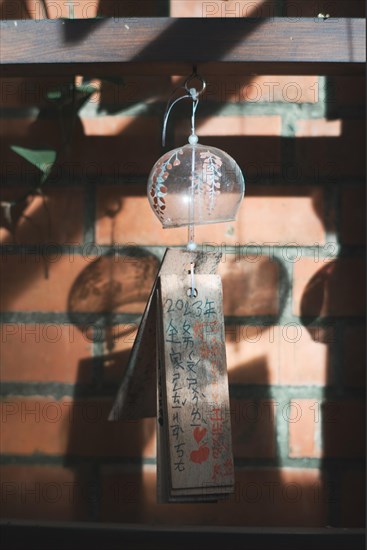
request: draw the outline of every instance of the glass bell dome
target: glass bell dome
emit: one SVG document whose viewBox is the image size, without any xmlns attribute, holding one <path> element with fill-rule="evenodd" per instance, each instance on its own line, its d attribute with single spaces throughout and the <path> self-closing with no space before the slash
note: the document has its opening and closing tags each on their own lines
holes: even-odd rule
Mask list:
<svg viewBox="0 0 367 550">
<path fill-rule="evenodd" d="M 151 171 L 148 181 L 148 199 L 153 210 L 164 228 L 171 228 L 192 225 L 198 225 L 233 221 L 236 217 L 239 208 L 244 195 L 245 185 L 243 174 L 235 160 L 225 152 L 217 148 L 203 145 L 194 142 L 166 153 L 156 162 Z"/>
</svg>

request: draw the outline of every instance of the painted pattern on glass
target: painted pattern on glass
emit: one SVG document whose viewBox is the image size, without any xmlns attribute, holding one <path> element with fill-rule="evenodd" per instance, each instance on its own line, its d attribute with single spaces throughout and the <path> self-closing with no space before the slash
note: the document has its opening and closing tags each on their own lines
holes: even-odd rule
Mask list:
<svg viewBox="0 0 367 550">
<path fill-rule="evenodd" d="M 214 211 L 216 203 L 216 197 L 220 194 L 221 180 L 222 173 L 221 168 L 223 163 L 219 156 L 209 151 L 200 152 L 201 165 L 196 167 L 194 174 L 194 194 L 200 198 L 199 204 L 200 208 L 204 205 L 209 215 Z M 160 220 L 163 221 L 166 207 L 166 197 L 168 190 L 166 182 L 170 176 L 173 169 L 181 164 L 179 157 L 184 154 L 183 149 L 177 149 L 165 160 L 158 163 L 152 178 L 152 185 L 150 193 L 153 201 L 153 207 Z"/>
<path fill-rule="evenodd" d="M 222 175 L 221 171 L 222 161 L 218 156 L 208 151 L 200 153 L 200 158 L 204 160 L 202 170 L 202 185 L 199 184 L 198 193 L 203 196 L 204 202 L 206 206 L 208 213 L 211 214 L 215 207 L 216 198 L 220 193 L 220 179 Z"/>
<path fill-rule="evenodd" d="M 169 171 L 181 164 L 181 162 L 178 157 L 183 154 L 183 149 L 178 149 L 169 158 L 161 163 L 159 162 L 156 170 L 153 176 L 153 184 L 150 193 L 153 199 L 153 206 L 157 215 L 161 221 L 164 219 L 164 210 L 166 209 L 165 198 L 167 194 L 167 187 L 165 183 L 169 176 Z"/>
</svg>

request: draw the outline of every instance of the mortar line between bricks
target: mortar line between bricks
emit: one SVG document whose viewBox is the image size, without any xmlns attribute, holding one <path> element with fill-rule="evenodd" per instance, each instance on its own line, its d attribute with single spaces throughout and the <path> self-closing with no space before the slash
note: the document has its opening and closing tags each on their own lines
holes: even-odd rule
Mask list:
<svg viewBox="0 0 367 550">
<path fill-rule="evenodd" d="M 170 17 L 170 9 L 171 7 L 170 0 L 160 0 L 157 4 L 156 10 L 155 17 Z"/>
<path fill-rule="evenodd" d="M 329 352 L 330 356 L 329 360 L 332 367 L 333 385 L 337 395 L 338 391 L 341 395 L 343 392 L 343 375 L 344 371 L 343 364 L 343 360 L 345 356 L 344 351 L 344 342 L 343 333 L 345 328 L 340 325 L 336 325 L 333 330 L 335 331 L 333 345 L 329 345 Z"/>
<path fill-rule="evenodd" d="M 83 231 L 83 238 L 84 240 L 83 245 L 90 243 L 94 243 L 96 239 L 95 231 L 96 223 L 96 185 L 92 183 L 85 184 L 84 185 L 84 208 Z"/>
<path fill-rule="evenodd" d="M 344 387 L 342 393 L 339 387 L 307 384 L 301 385 L 280 384 L 276 385 L 234 384 L 229 384 L 230 399 L 242 399 L 258 401 L 276 401 L 283 406 L 291 399 L 314 399 L 320 402 L 324 400 L 364 400 L 365 393 L 363 388 Z M 77 400 L 95 399 L 102 401 L 116 397 L 117 384 L 106 384 L 102 385 L 65 383 L 54 381 L 56 382 L 1 382 L 0 394 L 3 399 L 14 397 L 48 397 L 57 401 L 65 397 L 72 397 Z"/>
<path fill-rule="evenodd" d="M 308 102 L 276 101 L 234 101 L 230 103 L 224 101 L 208 100 L 203 97 L 200 103 L 197 120 L 200 127 L 200 119 L 211 116 L 224 117 L 233 116 L 250 118 L 260 116 L 282 116 L 288 110 L 299 109 L 300 118 L 319 118 L 324 112 L 319 102 L 313 103 Z M 143 100 L 136 103 L 127 101 L 116 104 L 104 104 L 101 109 L 96 103 L 87 104 L 78 112 L 81 119 L 95 119 L 107 117 L 121 118 L 137 116 L 142 117 L 162 117 L 165 110 L 166 102 L 147 103 Z M 8 107 L 3 108 L 0 119 L 15 119 L 19 120 L 38 117 L 42 109 L 37 107 Z M 175 116 L 176 121 L 181 122 L 187 119 L 187 111 L 184 107 L 178 106 Z M 57 114 L 47 110 L 44 114 L 44 120 L 57 120 Z"/>
<path fill-rule="evenodd" d="M 324 77 L 319 77 L 320 81 L 315 80 L 315 84 L 318 85 L 319 97 L 318 102 L 268 101 L 246 101 L 239 97 L 230 102 L 202 99 L 197 117 L 198 125 L 198 130 L 200 134 L 200 119 L 208 117 L 227 117 L 232 116 L 249 118 L 260 116 L 282 116 L 296 108 L 299 119 L 312 119 L 327 118 L 327 101 L 323 99 L 325 92 L 323 88 Z M 95 119 L 107 117 L 121 118 L 128 117 L 163 117 L 166 101 L 148 104 L 143 100 L 136 103 L 127 101 L 116 104 L 104 104 L 102 108 L 94 103 L 85 105 L 79 112 L 79 116 L 83 119 Z M 0 119 L 34 119 L 38 117 L 42 109 L 37 107 L 7 107 L 2 109 Z M 339 106 L 333 113 L 333 118 L 345 118 L 360 120 L 365 112 L 364 105 L 359 106 Z M 187 119 L 186 110 L 178 105 L 175 117 L 177 123 Z M 43 111 L 45 120 L 57 120 L 57 113 Z M 298 77 L 294 77 L 288 84 L 292 83 Z M 172 134 L 168 142 L 172 141 L 174 135 Z"/>
<path fill-rule="evenodd" d="M 94 331 L 92 349 L 92 375 L 93 385 L 100 387 L 103 385 L 104 377 L 104 363 L 103 359 L 104 353 L 104 343 L 106 339 L 106 331 L 105 326 L 98 326 L 98 332 Z"/>
<path fill-rule="evenodd" d="M 342 513 L 341 509 L 342 493 L 341 480 L 344 467 L 339 463 L 332 463 L 326 466 L 325 467 L 327 478 L 328 488 L 331 493 L 328 500 L 328 524 L 335 527 L 341 526 Z"/>
<path fill-rule="evenodd" d="M 295 317 L 293 313 L 293 290 L 294 270 L 294 266 L 293 262 L 286 262 L 282 261 L 279 257 L 278 250 L 275 252 L 275 256 L 281 265 L 283 269 L 283 273 L 280 271 L 278 284 L 279 300 L 281 300 L 281 296 L 283 296 L 283 302 L 282 307 L 278 321 L 279 325 L 284 325 L 295 322 Z"/>
<path fill-rule="evenodd" d="M 289 424 L 284 417 L 283 411 L 285 406 L 291 401 L 290 395 L 285 401 L 282 412 L 278 406 L 277 408 L 274 417 L 275 440 L 276 448 L 276 454 L 278 462 L 280 468 L 283 468 L 289 456 Z M 278 403 L 276 393 L 273 387 L 270 387 L 270 394 L 273 399 L 275 398 L 275 402 Z"/>
<path fill-rule="evenodd" d="M 91 475 L 91 482 L 88 486 L 88 512 L 89 520 L 93 522 L 99 521 L 101 513 L 101 496 L 102 492 L 101 481 L 101 471 L 100 473 L 101 466 L 99 460 L 92 462 L 91 466 L 92 470 Z"/>
<path fill-rule="evenodd" d="M 224 263 L 227 255 L 231 256 L 236 255 L 236 262 L 247 261 L 247 256 L 269 256 L 269 261 L 273 261 L 272 254 L 276 252 L 276 259 L 281 262 L 295 264 L 304 257 L 314 257 L 316 263 L 342 257 L 352 257 L 365 254 L 365 248 L 361 245 L 338 245 L 334 232 L 330 232 L 324 243 L 315 243 L 307 245 L 294 242 L 284 243 L 249 243 L 219 244 L 207 241 L 198 244 L 198 251 L 209 252 L 221 252 L 223 256 L 221 262 Z M 26 262 L 26 258 L 34 258 L 35 263 L 46 256 L 53 264 L 62 256 L 82 256 L 88 264 L 103 256 L 114 256 L 118 258 L 130 257 L 135 258 L 144 257 L 144 253 L 154 254 L 159 260 L 163 259 L 165 248 L 184 249 L 185 245 L 160 246 L 120 242 L 115 245 L 99 244 L 92 240 L 80 244 L 76 243 L 64 245 L 51 242 L 47 244 L 21 245 L 12 244 L 0 246 L 0 254 L 3 261 L 9 256 L 18 255 L 22 257 L 22 261 Z M 298 255 L 290 255 L 289 252 L 296 252 Z"/>
<path fill-rule="evenodd" d="M 99 187 L 114 186 L 117 188 L 124 185 L 133 184 L 137 186 L 142 185 L 146 185 L 149 173 L 143 174 L 139 174 L 130 174 L 114 176 L 106 174 L 105 176 L 94 176 L 89 183 L 88 177 L 76 176 L 73 174 L 68 177 L 62 176 L 57 179 L 50 179 L 47 183 L 45 189 L 72 187 L 94 184 Z M 310 180 L 313 178 L 300 176 L 297 180 L 284 177 L 265 175 L 255 183 L 250 179 L 254 176 L 250 175 L 246 177 L 247 183 L 252 185 L 252 189 L 270 186 L 280 186 L 284 187 L 291 186 L 303 186 L 310 187 Z M 321 176 L 317 175 L 316 181 L 318 186 L 323 186 L 337 183 L 340 186 L 346 188 L 357 185 L 364 187 L 366 182 L 363 178 L 355 177 L 338 179 L 334 177 L 330 182 L 330 176 Z M 25 183 L 20 176 L 17 177 L 8 177 L 2 184 L 3 188 L 12 188 L 18 186 L 24 186 Z"/>
<path fill-rule="evenodd" d="M 99 470 L 102 465 L 118 464 L 123 466 L 127 465 L 139 469 L 143 466 L 150 466 L 156 464 L 156 459 L 147 457 L 104 456 L 100 457 L 85 455 L 57 455 L 35 454 L 26 455 L 14 454 L 3 454 L 0 457 L 0 465 L 19 465 L 42 466 L 62 466 L 66 468 L 88 465 L 92 467 L 98 464 Z"/>
<path fill-rule="evenodd" d="M 284 11 L 286 7 L 284 4 L 284 0 L 275 0 L 274 9 L 274 16 L 278 17 L 282 17 L 284 13 Z"/>
<path fill-rule="evenodd" d="M 123 469 L 128 468 L 140 472 L 142 467 L 156 467 L 156 457 L 140 457 L 106 456 L 100 457 L 84 455 L 83 456 L 71 455 L 39 455 L 35 454 L 29 455 L 24 455 L 2 454 L 0 457 L 0 465 L 3 466 L 15 465 L 24 466 L 24 465 L 41 467 L 46 466 L 63 467 L 67 468 L 91 465 L 98 465 L 99 469 L 105 466 L 117 466 Z M 317 469 L 322 470 L 324 465 L 329 469 L 345 468 L 364 469 L 364 460 L 353 458 L 327 458 L 323 459 L 317 458 L 295 458 L 286 460 L 283 467 L 287 468 L 302 469 Z M 243 470 L 257 468 L 261 468 L 281 469 L 276 457 L 271 459 L 265 458 L 254 457 L 252 458 L 236 458 L 234 462 L 236 470 Z"/>
<path fill-rule="evenodd" d="M 73 322 L 67 313 L 39 312 L 15 311 L 8 312 L 0 312 L 1 321 L 0 325 L 11 324 L 34 324 L 45 325 L 54 323 L 62 325 L 66 327 L 72 326 L 97 328 L 106 326 L 106 318 L 111 324 L 107 326 L 116 326 L 120 324 L 134 324 L 138 326 L 141 320 L 142 314 L 130 313 L 114 313 L 112 316 L 110 312 L 100 313 L 78 313 L 78 323 Z M 286 323 L 282 323 L 279 318 L 273 315 L 239 316 L 232 316 L 228 315 L 224 317 L 225 324 L 231 326 L 235 325 L 244 326 L 246 325 L 267 327 L 272 326 L 285 326 L 291 323 L 306 327 L 332 327 L 338 324 L 354 327 L 364 326 L 366 321 L 365 316 L 349 316 L 347 315 L 335 317 L 326 316 L 321 318 L 316 319 L 312 317 L 289 316 Z M 90 338 L 85 335 L 86 341 L 91 342 Z M 6 343 L 4 335 L 2 343 Z"/>
<path fill-rule="evenodd" d="M 337 234 L 337 235 L 341 235 L 342 231 L 342 194 L 341 189 L 342 191 L 340 184 L 336 186 L 335 185 L 334 196 L 334 205 L 333 205 L 335 209 L 335 226 Z M 341 248 L 344 248 L 344 244 L 343 247 Z M 365 248 L 364 251 L 365 253 Z"/>
</svg>

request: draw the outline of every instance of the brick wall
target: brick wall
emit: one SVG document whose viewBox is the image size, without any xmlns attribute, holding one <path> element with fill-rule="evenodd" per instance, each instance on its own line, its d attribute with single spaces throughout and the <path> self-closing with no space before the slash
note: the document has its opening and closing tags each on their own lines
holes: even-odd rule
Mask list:
<svg viewBox="0 0 367 550">
<path fill-rule="evenodd" d="M 202 142 L 223 148 L 237 160 L 246 176 L 246 196 L 236 222 L 197 229 L 199 246 L 223 251 L 220 269 L 223 281 L 236 481 L 236 491 L 230 501 L 215 505 L 157 505 L 155 499 L 155 420 L 107 423 L 107 416 L 123 374 L 138 323 L 165 247 L 185 244 L 186 230 L 162 230 L 150 210 L 146 196 L 147 173 L 162 152 L 160 138 L 163 107 L 179 77 L 127 77 L 122 80 L 92 81 L 95 91 L 81 109 L 72 129 L 72 141 L 65 144 L 63 133 L 68 116 L 61 125 L 55 103 L 46 97 L 48 90 L 70 90 L 68 78 L 1 79 L 3 155 L 1 165 L 2 178 L 1 375 L 2 384 L 1 465 L 1 494 L 3 517 L 51 520 L 92 520 L 136 523 L 266 526 L 362 526 L 364 521 L 364 321 L 365 287 L 364 256 L 365 216 L 363 106 L 365 91 L 362 76 L 248 76 L 240 74 L 209 77 L 207 90 L 198 110 L 198 131 Z M 55 1 L 47 3 L 49 17 L 138 16 L 177 16 L 315 16 L 324 9 L 334 17 L 364 16 L 364 1 L 294 2 L 201 1 L 141 2 L 93 1 L 65 2 Z M 59 150 L 58 160 L 41 194 L 20 200 L 38 180 L 38 170 L 10 149 L 15 145 L 29 148 L 42 147 Z M 2 1 L 2 18 L 41 17 L 41 1 Z M 189 130 L 188 111 L 183 107 L 175 112 L 170 122 L 169 147 L 183 143 Z M 7 203 L 14 203 L 9 219 Z"/>
</svg>

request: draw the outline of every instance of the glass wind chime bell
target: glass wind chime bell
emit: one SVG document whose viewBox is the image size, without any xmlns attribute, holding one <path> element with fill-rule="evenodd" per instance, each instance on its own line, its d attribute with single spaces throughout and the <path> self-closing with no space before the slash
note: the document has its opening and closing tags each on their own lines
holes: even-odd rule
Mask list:
<svg viewBox="0 0 367 550">
<path fill-rule="evenodd" d="M 195 131 L 195 116 L 200 96 L 206 88 L 205 81 L 196 73 L 188 78 L 184 85 L 185 95 L 179 97 L 168 104 L 164 118 L 163 133 L 163 146 L 165 142 L 165 137 L 168 118 L 172 108 L 178 101 L 187 98 L 192 100 L 191 134 L 188 139 L 188 144 L 165 153 L 155 164 L 151 171 L 148 182 L 148 198 L 153 211 L 164 228 L 172 228 L 184 226 L 189 226 L 188 249 L 195 249 L 194 236 L 194 226 L 198 225 L 234 221 L 244 195 L 244 178 L 238 165 L 234 159 L 225 152 L 217 148 L 200 144 Z M 201 90 L 188 86 L 192 80 L 200 80 L 202 84 Z"/>
</svg>

